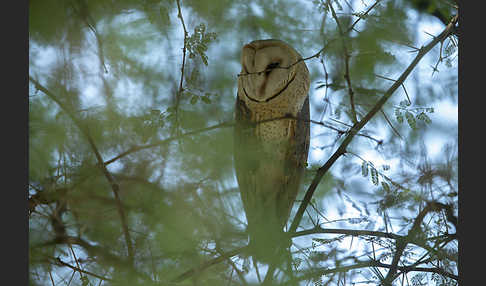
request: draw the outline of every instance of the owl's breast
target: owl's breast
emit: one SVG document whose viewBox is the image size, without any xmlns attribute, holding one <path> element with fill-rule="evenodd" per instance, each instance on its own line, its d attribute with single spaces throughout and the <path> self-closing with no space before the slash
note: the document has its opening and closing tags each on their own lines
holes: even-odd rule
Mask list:
<svg viewBox="0 0 486 286">
<path fill-rule="evenodd" d="M 289 115 L 296 117 L 292 114 L 275 113 L 269 115 L 257 113 L 255 115 L 255 121 L 253 121 L 258 123 L 255 127 L 255 135 L 262 140 L 271 143 L 277 144 L 282 141 L 286 141 L 294 135 L 295 131 L 295 119 L 285 118 Z"/>
</svg>

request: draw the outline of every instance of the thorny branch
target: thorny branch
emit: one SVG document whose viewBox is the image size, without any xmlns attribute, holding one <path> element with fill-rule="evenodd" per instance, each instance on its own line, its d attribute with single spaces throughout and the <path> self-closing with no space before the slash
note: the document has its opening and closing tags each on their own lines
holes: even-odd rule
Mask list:
<svg viewBox="0 0 486 286">
<path fill-rule="evenodd" d="M 427 54 L 437 43 L 441 42 L 453 32 L 455 23 L 457 22 L 457 16 L 455 16 L 443 32 L 432 40 L 429 44 L 421 48 L 416 57 L 405 71 L 400 77 L 386 92 L 371 111 L 360 121 L 355 123 L 338 149 L 324 165 L 319 169 L 300 206 L 297 214 L 294 218 L 290 231 L 292 236 L 297 236 L 302 235 L 306 231 L 295 232 L 302 217 L 302 213 L 308 205 L 317 185 L 320 181 L 322 177 L 339 157 L 344 154 L 347 146 L 358 132 L 381 108 L 388 99 L 403 82 L 425 54 Z M 118 185 L 112 179 L 111 174 L 107 170 L 105 166 L 130 153 L 165 143 L 165 140 L 152 144 L 133 148 L 104 163 L 90 136 L 77 119 L 64 104 L 30 76 L 29 77 L 30 81 L 40 90 L 50 97 L 64 109 L 87 137 L 90 144 L 105 175 L 110 183 L 115 194 L 118 192 Z M 355 266 L 347 266 L 334 270 L 336 272 L 352 269 L 373 266 L 389 268 L 390 270 L 387 276 L 390 276 L 398 270 L 407 272 L 412 271 L 421 271 L 434 272 L 454 279 L 458 279 L 455 275 L 448 273 L 436 268 L 429 268 L 398 266 L 398 262 L 394 259 L 393 263 L 389 265 L 373 261 L 360 263 Z M 180 275 L 172 281 L 176 282 L 180 282 L 196 273 L 233 256 L 244 251 L 247 247 L 242 247 L 223 254 L 203 264 Z M 233 125 L 228 123 L 224 123 L 185 134 L 181 136 L 187 136 L 205 131 Z M 303 58 L 290 66 L 302 61 L 321 56 L 320 55 L 325 49 L 324 47 L 317 53 L 307 58 Z M 427 212 L 439 209 L 449 210 L 438 203 L 432 206 L 428 205 L 429 208 Z M 180 97 L 182 90 L 183 72 L 182 72 L 178 95 Z M 447 215 L 455 226 L 457 223 L 457 218 Z M 180 136 L 165 139 L 169 142 Z M 180 0 L 176 1 L 180 12 Z M 327 273 L 333 273 L 332 269 L 324 271 Z M 185 55 L 183 58 L 183 64 L 181 71 L 183 71 Z M 395 234 L 385 234 L 395 238 Z M 416 222 L 421 220 L 425 214 L 421 218 L 417 217 Z M 125 216 L 121 213 L 123 222 Z M 127 240 L 129 250 L 131 245 Z M 181 21 L 184 25 L 182 17 Z"/>
<path fill-rule="evenodd" d="M 348 33 L 352 30 L 354 30 L 354 28 L 356 25 L 360 20 L 365 18 L 375 7 L 381 0 L 377 0 L 374 4 L 369 7 L 365 12 L 361 14 L 355 22 L 347 29 L 346 33 Z"/>
<path fill-rule="evenodd" d="M 346 154 L 346 149 L 356 134 L 373 118 L 376 113 L 380 111 L 382 107 L 391 96 L 402 84 L 411 72 L 420 61 L 424 55 L 428 53 L 436 44 L 446 39 L 453 31 L 458 18 L 457 14 L 442 32 L 437 36 L 428 44 L 420 49 L 417 55 L 407 68 L 402 74 L 385 93 L 371 110 L 358 122 L 351 128 L 348 134 L 344 139 L 340 146 L 325 164 L 317 170 L 317 173 L 307 191 L 292 222 L 289 232 L 295 232 L 301 220 L 305 210 L 322 178 L 341 155 Z"/>
<path fill-rule="evenodd" d="M 112 279 L 93 273 L 79 268 L 79 266 L 75 266 L 71 265 L 70 264 L 63 261 L 59 258 L 53 259 L 55 258 L 51 258 L 52 261 L 55 265 L 68 267 L 75 271 L 88 275 L 95 277 L 104 281 L 113 281 Z"/>
<path fill-rule="evenodd" d="M 289 236 L 293 238 L 314 234 L 342 234 L 354 236 L 371 236 L 399 240 L 408 240 L 408 242 L 423 248 L 431 252 L 435 252 L 432 248 L 425 243 L 410 236 L 405 236 L 387 232 L 364 230 L 340 229 L 323 228 L 319 226 L 313 228 L 292 233 L 288 233 Z M 211 266 L 244 252 L 247 250 L 247 246 L 223 253 L 216 257 L 203 263 L 197 267 L 187 271 L 173 279 L 172 282 L 181 282 L 199 272 L 203 271 Z M 436 202 L 430 202 L 433 210 L 445 209 L 447 213 L 450 207 Z M 377 265 L 367 265 L 353 268 L 346 267 L 336 269 L 335 272 L 342 272 L 357 268 L 362 268 L 372 266 L 379 266 Z M 404 271 L 423 271 L 421 270 L 414 270 L 416 265 L 412 267 L 398 267 L 397 269 Z M 456 234 L 450 234 L 446 239 L 448 240 L 457 239 Z M 455 275 L 449 273 L 445 272 L 444 276 L 450 277 L 454 279 Z M 449 218 L 451 222 L 458 220 L 453 215 Z M 433 270 L 424 270 L 424 271 L 435 272 L 440 270 L 434 270 L 431 268 L 424 268 Z M 383 264 L 380 267 L 390 268 L 392 266 Z M 266 276 L 267 281 L 269 281 L 271 276 Z M 297 280 L 305 280 L 302 277 Z"/>
<path fill-rule="evenodd" d="M 128 256 L 131 261 L 133 258 L 133 251 L 131 239 L 130 234 L 128 228 L 128 224 L 126 220 L 126 214 L 120 199 L 119 194 L 120 187 L 112 175 L 108 170 L 103 162 L 103 160 L 90 134 L 87 126 L 77 118 L 70 108 L 61 101 L 57 96 L 52 93 L 29 75 L 29 80 L 35 85 L 36 89 L 40 90 L 59 105 L 64 112 L 66 112 L 71 119 L 80 130 L 87 139 L 91 148 L 95 155 L 98 163 L 98 166 L 102 171 L 104 175 L 108 181 L 110 185 L 114 195 L 117 207 L 118 212 L 121 220 L 123 232 L 127 246 Z"/>
<path fill-rule="evenodd" d="M 297 281 L 309 280 L 317 276 L 321 276 L 336 273 L 343 273 L 352 270 L 356 269 L 374 267 L 387 268 L 391 268 L 391 264 L 386 264 L 375 260 L 368 261 L 359 261 L 355 264 L 333 268 L 324 268 L 316 270 L 311 271 L 284 284 L 285 285 L 294 285 Z M 440 268 L 436 267 L 417 267 L 401 266 L 397 266 L 398 269 L 404 272 L 410 272 L 414 271 L 421 272 L 427 272 L 436 273 L 441 275 L 455 280 L 459 280 L 459 277 Z"/>
<path fill-rule="evenodd" d="M 415 238 L 421 231 L 420 225 L 425 217 L 429 212 L 435 212 L 445 210 L 447 215 L 447 219 L 457 228 L 457 218 L 453 216 L 453 212 L 451 206 L 436 202 L 428 202 L 423 210 L 419 213 L 415 219 L 411 229 L 409 231 L 407 236 L 397 240 L 396 243 L 396 250 L 393 259 L 386 277 L 383 282 L 384 286 L 390 285 L 395 277 L 396 272 L 398 268 L 398 263 L 409 241 L 415 240 Z"/>
<path fill-rule="evenodd" d="M 430 246 L 422 240 L 409 236 L 405 236 L 392 233 L 379 231 L 361 230 L 343 229 L 323 228 L 319 226 L 315 226 L 314 228 L 297 232 L 291 235 L 291 237 L 296 237 L 308 235 L 313 234 L 341 234 L 353 236 L 369 236 L 393 239 L 397 241 L 400 240 L 405 240 L 409 243 L 416 245 L 436 255 L 442 255 L 447 256 L 447 254 L 436 250 Z M 458 238 L 456 234 L 448 234 L 445 238 L 444 242 L 448 242 Z M 431 204 L 441 205 L 440 203 L 432 202 Z M 454 260 L 453 257 L 448 257 L 448 259 Z M 445 210 L 449 208 L 449 206 L 445 206 Z M 433 240 L 433 238 L 429 238 L 426 240 Z"/>
</svg>

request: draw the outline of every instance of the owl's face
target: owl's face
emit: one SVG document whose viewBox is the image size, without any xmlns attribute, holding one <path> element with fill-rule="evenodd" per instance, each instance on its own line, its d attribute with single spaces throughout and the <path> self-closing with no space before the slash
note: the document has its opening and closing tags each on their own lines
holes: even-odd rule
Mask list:
<svg viewBox="0 0 486 286">
<path fill-rule="evenodd" d="M 295 63 L 299 60 L 300 56 L 295 50 L 283 42 L 278 40 L 258 40 L 245 45 L 242 49 L 241 59 L 242 69 L 240 79 L 244 94 L 249 100 L 259 102 L 267 102 L 279 96 L 292 82 L 296 74 L 296 67 Z"/>
</svg>

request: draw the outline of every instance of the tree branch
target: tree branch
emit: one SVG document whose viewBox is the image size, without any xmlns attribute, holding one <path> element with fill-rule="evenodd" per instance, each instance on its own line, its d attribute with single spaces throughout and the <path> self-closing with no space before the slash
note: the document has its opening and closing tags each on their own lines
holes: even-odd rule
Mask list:
<svg viewBox="0 0 486 286">
<path fill-rule="evenodd" d="M 54 264 L 60 266 L 65 266 L 70 268 L 75 271 L 95 277 L 104 281 L 113 281 L 113 279 L 108 278 L 79 268 L 79 267 L 74 266 L 67 263 L 63 261 L 58 257 L 57 259 L 51 258 L 51 259 Z"/>
<path fill-rule="evenodd" d="M 338 234 L 343 234 L 355 236 L 365 235 L 393 239 L 397 240 L 402 239 L 410 239 L 409 242 L 435 253 L 436 251 L 424 243 L 413 239 L 412 237 L 404 236 L 386 232 L 363 230 L 337 229 L 323 228 L 317 226 L 311 229 L 291 233 L 287 233 L 293 238 L 317 233 Z M 207 261 L 194 268 L 187 271 L 175 278 L 170 281 L 172 282 L 181 282 L 186 279 L 191 277 L 195 274 L 200 272 L 212 266 L 238 254 L 243 253 L 247 250 L 247 246 L 239 248 L 223 253 L 217 257 Z M 270 278 L 268 272 L 265 280 L 270 281 Z M 452 234 L 450 239 L 455 239 L 457 235 Z M 441 204 L 433 202 L 438 206 Z M 269 269 L 272 273 L 274 269 Z"/>
<path fill-rule="evenodd" d="M 106 165 L 108 165 L 123 157 L 135 152 L 163 145 L 176 140 L 189 136 L 201 133 L 220 128 L 232 127 L 235 124 L 232 122 L 225 122 L 218 124 L 204 128 L 199 129 L 182 134 L 174 136 L 145 145 L 134 146 L 125 151 L 111 159 L 103 163 Z"/>
<path fill-rule="evenodd" d="M 328 7 L 330 8 L 332 16 L 334 19 L 337 25 L 342 43 L 344 56 L 345 66 L 345 72 L 344 77 L 346 81 L 348 89 L 348 94 L 350 99 L 351 111 L 351 116 L 352 122 L 356 124 L 358 122 L 355 105 L 354 102 L 354 92 L 352 88 L 351 79 L 349 69 L 349 63 L 350 57 L 345 41 L 345 35 L 342 29 L 337 16 L 331 2 L 328 2 Z"/>
<path fill-rule="evenodd" d="M 73 245 L 77 245 L 83 248 L 90 257 L 96 257 L 99 264 L 102 260 L 111 267 L 119 267 L 123 271 L 127 273 L 131 273 L 142 279 L 146 282 L 146 285 L 152 285 L 153 283 L 152 279 L 145 274 L 137 271 L 133 266 L 132 262 L 121 258 L 117 255 L 112 254 L 106 246 L 93 245 L 86 241 L 78 237 L 70 236 L 66 236 L 62 237 L 57 237 L 53 240 L 49 241 L 33 246 L 33 248 L 43 248 L 47 246 L 61 244 Z"/>
<path fill-rule="evenodd" d="M 325 164 L 317 170 L 316 175 L 312 181 L 296 214 L 292 222 L 289 232 L 295 232 L 302 218 L 304 211 L 309 203 L 316 189 L 322 178 L 341 155 L 345 154 L 347 146 L 348 146 L 354 137 L 371 119 L 376 113 L 380 111 L 382 107 L 391 96 L 400 86 L 423 57 L 426 54 L 438 43 L 447 38 L 454 31 L 454 26 L 458 19 L 457 14 L 442 32 L 428 44 L 420 49 L 417 55 L 407 68 L 401 75 L 385 93 L 371 110 L 358 122 L 350 129 L 348 134 L 335 152 Z"/>
<path fill-rule="evenodd" d="M 328 41 L 326 46 L 320 49 L 319 51 L 312 55 L 307 57 L 298 59 L 297 61 L 290 65 L 286 67 L 275 67 L 277 68 L 288 69 L 297 64 L 303 61 L 306 61 L 315 58 L 319 57 L 329 46 L 331 43 L 337 40 L 337 38 L 333 38 Z M 362 19 L 368 15 L 371 10 L 375 8 L 375 6 L 381 1 L 379 0 L 378 0 L 359 17 L 345 32 L 346 34 L 353 30 L 356 24 Z M 266 71 L 268 70 L 263 70 L 263 71 L 248 73 L 242 74 L 237 74 L 238 78 L 240 76 L 254 74 L 258 74 Z"/>
<path fill-rule="evenodd" d="M 109 183 L 113 192 L 115 199 L 117 207 L 118 212 L 120 216 L 123 231 L 125 239 L 127 246 L 128 256 L 131 261 L 133 258 L 133 252 L 130 234 L 128 230 L 128 225 L 126 219 L 126 215 L 119 196 L 119 186 L 111 174 L 107 169 L 99 152 L 90 134 L 87 126 L 77 118 L 70 108 L 61 101 L 57 96 L 52 93 L 29 75 L 29 80 L 35 85 L 36 89 L 40 90 L 59 105 L 61 108 L 71 119 L 80 130 L 82 134 L 86 137 L 92 150 L 94 153 L 98 163 L 98 166 L 102 171 Z"/>
<path fill-rule="evenodd" d="M 341 273 L 356 269 L 372 267 L 378 267 L 391 269 L 392 265 L 379 262 L 375 260 L 366 261 L 358 262 L 352 265 L 342 266 L 330 269 L 328 268 L 323 268 L 310 271 L 306 274 L 291 280 L 283 285 L 294 285 L 295 282 L 312 279 L 317 276 L 321 276 L 336 273 Z M 422 267 L 398 266 L 399 270 L 405 272 L 413 272 L 411 271 L 436 273 L 441 275 L 455 280 L 459 280 L 459 277 L 440 268 Z"/>
<path fill-rule="evenodd" d="M 97 42 L 98 50 L 98 54 L 101 65 L 103 68 L 105 73 L 109 73 L 105 63 L 103 51 L 103 44 L 100 36 L 97 30 L 94 26 L 95 22 L 92 17 L 87 4 L 86 0 L 77 0 L 79 7 L 75 7 L 74 3 L 71 3 L 72 8 L 82 21 L 91 31 L 95 37 Z"/>
<path fill-rule="evenodd" d="M 185 69 L 186 53 L 187 47 L 186 45 L 188 33 L 186 28 L 181 9 L 180 0 L 177 0 L 176 3 L 177 3 L 178 13 L 177 17 L 180 19 L 183 29 L 184 34 L 183 53 L 182 59 L 181 74 L 179 84 L 179 88 L 176 95 L 176 100 L 174 108 L 175 110 L 175 120 L 173 129 L 173 133 L 174 135 L 174 130 L 178 130 L 178 112 L 180 103 L 180 99 L 182 95 L 183 91 L 184 69 Z M 176 134 L 178 133 L 177 131 Z"/>
<path fill-rule="evenodd" d="M 290 237 L 296 237 L 319 233 L 320 234 L 341 234 L 355 236 L 370 236 L 379 237 L 397 240 L 402 240 L 416 245 L 438 256 L 444 255 L 449 259 L 454 260 L 450 257 L 448 257 L 447 253 L 438 252 L 440 251 L 440 249 L 436 249 L 428 245 L 424 241 L 411 236 L 405 236 L 387 232 L 365 230 L 337 229 L 323 228 L 319 226 L 314 227 L 314 228 L 293 233 Z M 457 238 L 457 234 L 451 234 L 446 237 L 445 243 Z M 430 240 L 435 238 L 426 238 Z"/>
<path fill-rule="evenodd" d="M 376 231 L 362 230 L 340 229 L 323 228 L 319 226 L 314 227 L 314 228 L 306 230 L 295 232 L 291 237 L 296 237 L 319 233 L 324 234 L 324 233 L 329 234 L 342 234 L 354 236 L 366 235 L 371 236 L 381 237 L 393 239 L 399 239 L 404 237 L 393 233 Z"/>
<path fill-rule="evenodd" d="M 222 254 L 219 256 L 203 263 L 198 266 L 191 269 L 179 275 L 175 278 L 170 281 L 176 283 L 181 282 L 197 273 L 198 273 L 204 270 L 213 265 L 221 262 L 247 250 L 249 246 L 244 246 Z"/>
<path fill-rule="evenodd" d="M 383 282 L 384 286 L 390 285 L 395 278 L 396 273 L 398 268 L 398 263 L 402 255 L 404 250 L 409 242 L 410 241 L 414 241 L 417 234 L 421 232 L 420 226 L 422 222 L 426 215 L 430 212 L 436 212 L 444 209 L 447 212 L 452 212 L 452 207 L 441 203 L 435 202 L 427 202 L 426 207 L 421 211 L 419 213 L 415 219 L 411 229 L 409 231 L 407 236 L 397 240 L 396 243 L 396 250 L 391 263 L 388 273 Z M 457 219 L 452 215 L 452 218 L 449 218 L 454 222 L 452 223 L 457 223 Z"/>
<path fill-rule="evenodd" d="M 370 11 L 376 7 L 376 5 L 381 1 L 379 0 L 378 0 L 371 6 L 362 14 L 361 14 L 355 22 L 347 29 L 346 33 L 348 33 L 352 30 L 353 30 L 357 23 L 362 19 L 368 15 Z"/>
</svg>

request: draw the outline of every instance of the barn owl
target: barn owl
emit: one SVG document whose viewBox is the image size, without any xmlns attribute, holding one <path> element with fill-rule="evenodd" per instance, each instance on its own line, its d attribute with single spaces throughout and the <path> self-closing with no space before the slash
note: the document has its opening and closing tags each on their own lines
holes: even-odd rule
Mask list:
<svg viewBox="0 0 486 286">
<path fill-rule="evenodd" d="M 238 76 L 238 88 L 235 107 L 234 148 L 234 160 L 236 175 L 247 220 L 250 243 L 254 250 L 253 256 L 261 254 L 262 258 L 274 252 L 282 237 L 283 230 L 298 192 L 307 160 L 309 145 L 309 101 L 308 94 L 310 82 L 308 69 L 298 52 L 283 41 L 270 39 L 253 41 L 243 46 L 241 53 L 241 72 Z"/>
</svg>

